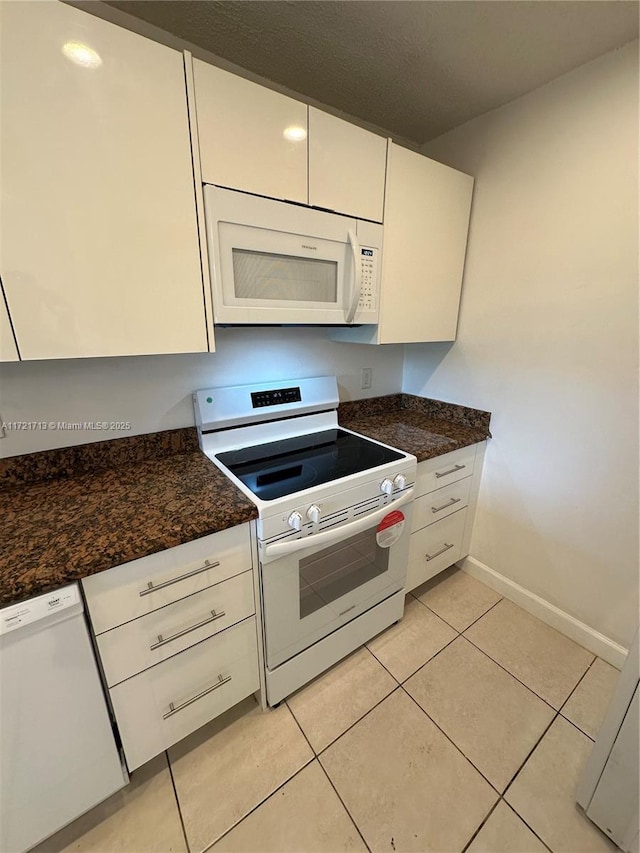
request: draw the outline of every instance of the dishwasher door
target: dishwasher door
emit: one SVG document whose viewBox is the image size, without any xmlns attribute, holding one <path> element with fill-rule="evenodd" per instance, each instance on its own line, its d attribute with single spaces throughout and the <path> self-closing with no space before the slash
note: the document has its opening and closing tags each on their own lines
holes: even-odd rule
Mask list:
<svg viewBox="0 0 640 853">
<path fill-rule="evenodd" d="M 10 853 L 21 853 L 49 836 L 124 786 L 128 781 L 114 737 L 77 585 L 73 585 L 0 610 L 0 850 Z"/>
</svg>

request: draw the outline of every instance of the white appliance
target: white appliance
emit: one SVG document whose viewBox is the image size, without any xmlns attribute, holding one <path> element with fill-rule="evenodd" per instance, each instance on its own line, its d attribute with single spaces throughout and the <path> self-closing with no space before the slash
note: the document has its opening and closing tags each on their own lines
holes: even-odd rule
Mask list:
<svg viewBox="0 0 640 853">
<path fill-rule="evenodd" d="M 278 201 L 205 184 L 204 197 L 213 298 L 214 321 L 218 324 L 374 324 L 378 323 L 382 240 L 383 230 L 381 225 L 282 201 Z"/>
<path fill-rule="evenodd" d="M 640 721 L 639 704 L 640 658 L 639 647 L 640 637 L 637 631 L 632 645 L 581 780 L 576 797 L 588 817 L 626 853 L 637 853 L 640 849 L 640 824 L 639 813 L 640 791 Z"/>
<path fill-rule="evenodd" d="M 268 703 L 272 706 L 403 616 L 412 502 L 417 466 L 415 457 L 337 426 L 338 393 L 335 376 L 198 391 L 194 399 L 201 448 L 259 508 L 257 525 Z"/>
<path fill-rule="evenodd" d="M 78 586 L 75 584 L 0 610 L 0 671 L 2 687 L 0 701 L 0 850 L 15 853 L 27 850 L 123 787 L 128 782 L 115 741 L 85 619 Z"/>
</svg>

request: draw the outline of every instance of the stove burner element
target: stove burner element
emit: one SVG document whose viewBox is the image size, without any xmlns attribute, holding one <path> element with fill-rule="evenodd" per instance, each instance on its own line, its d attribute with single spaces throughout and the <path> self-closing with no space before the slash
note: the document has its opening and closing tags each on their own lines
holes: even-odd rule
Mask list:
<svg viewBox="0 0 640 853">
<path fill-rule="evenodd" d="M 338 428 L 334 428 L 291 438 L 217 454 L 216 458 L 262 500 L 268 501 L 405 458 L 403 454 Z"/>
</svg>

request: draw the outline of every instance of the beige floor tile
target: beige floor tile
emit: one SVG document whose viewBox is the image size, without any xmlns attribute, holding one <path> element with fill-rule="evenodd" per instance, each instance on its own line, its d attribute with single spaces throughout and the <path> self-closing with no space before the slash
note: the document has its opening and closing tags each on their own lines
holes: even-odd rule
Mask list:
<svg viewBox="0 0 640 853">
<path fill-rule="evenodd" d="M 77 853 L 163 853 L 183 853 L 186 849 L 177 805 L 165 754 L 162 754 L 134 772 L 129 785 L 33 849 L 32 853 Z"/>
<path fill-rule="evenodd" d="M 250 699 L 240 704 L 170 749 L 169 756 L 187 837 L 192 853 L 197 853 L 216 840 L 288 779 L 313 757 L 313 753 L 286 705 L 264 712 Z"/>
<path fill-rule="evenodd" d="M 371 651 L 392 674 L 401 683 L 457 636 L 455 631 L 418 601 L 408 595 L 403 618 L 398 624 L 389 628 L 367 644 Z"/>
<path fill-rule="evenodd" d="M 467 853 L 547 853 L 547 848 L 513 811 L 502 800 L 496 807 L 472 843 L 467 849 Z"/>
<path fill-rule="evenodd" d="M 460 637 L 450 645 L 406 682 L 405 688 L 466 756 L 498 790 L 503 791 L 556 714 L 549 706 L 465 639 Z"/>
<path fill-rule="evenodd" d="M 287 703 L 315 751 L 320 752 L 398 686 L 396 682 L 365 646 L 338 664 L 288 699 Z"/>
<path fill-rule="evenodd" d="M 609 703 L 620 675 L 619 671 L 597 657 L 578 686 L 562 708 L 562 714 L 577 725 L 586 734 L 595 739 L 603 720 Z"/>
<path fill-rule="evenodd" d="M 327 749 L 320 758 L 346 807 L 372 851 L 434 851 L 452 853 L 462 850 L 498 798 L 495 792 L 402 689 L 392 694 Z"/>
<path fill-rule="evenodd" d="M 507 792 L 505 798 L 536 833 L 555 853 L 605 853 L 618 849 L 585 816 L 575 802 L 575 790 L 593 745 L 589 738 L 560 716 L 554 722 Z"/>
<path fill-rule="evenodd" d="M 593 655 L 508 600 L 504 599 L 465 632 L 465 636 L 486 653 L 558 710 L 594 659 Z"/>
<path fill-rule="evenodd" d="M 415 590 L 412 593 L 450 625 L 460 632 L 467 628 L 502 598 L 499 594 L 455 566 Z"/>
<path fill-rule="evenodd" d="M 302 770 L 213 846 L 212 853 L 290 853 L 335 853 L 339 851 L 367 851 L 355 827 L 318 762 L 314 761 Z"/>
</svg>

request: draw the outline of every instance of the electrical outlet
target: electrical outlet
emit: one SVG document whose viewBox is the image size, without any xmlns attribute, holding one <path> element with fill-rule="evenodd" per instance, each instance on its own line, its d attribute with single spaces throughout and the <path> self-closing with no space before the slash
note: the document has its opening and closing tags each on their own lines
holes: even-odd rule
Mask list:
<svg viewBox="0 0 640 853">
<path fill-rule="evenodd" d="M 372 368 L 361 368 L 361 389 L 365 390 L 367 389 L 371 389 L 372 385 Z"/>
</svg>

